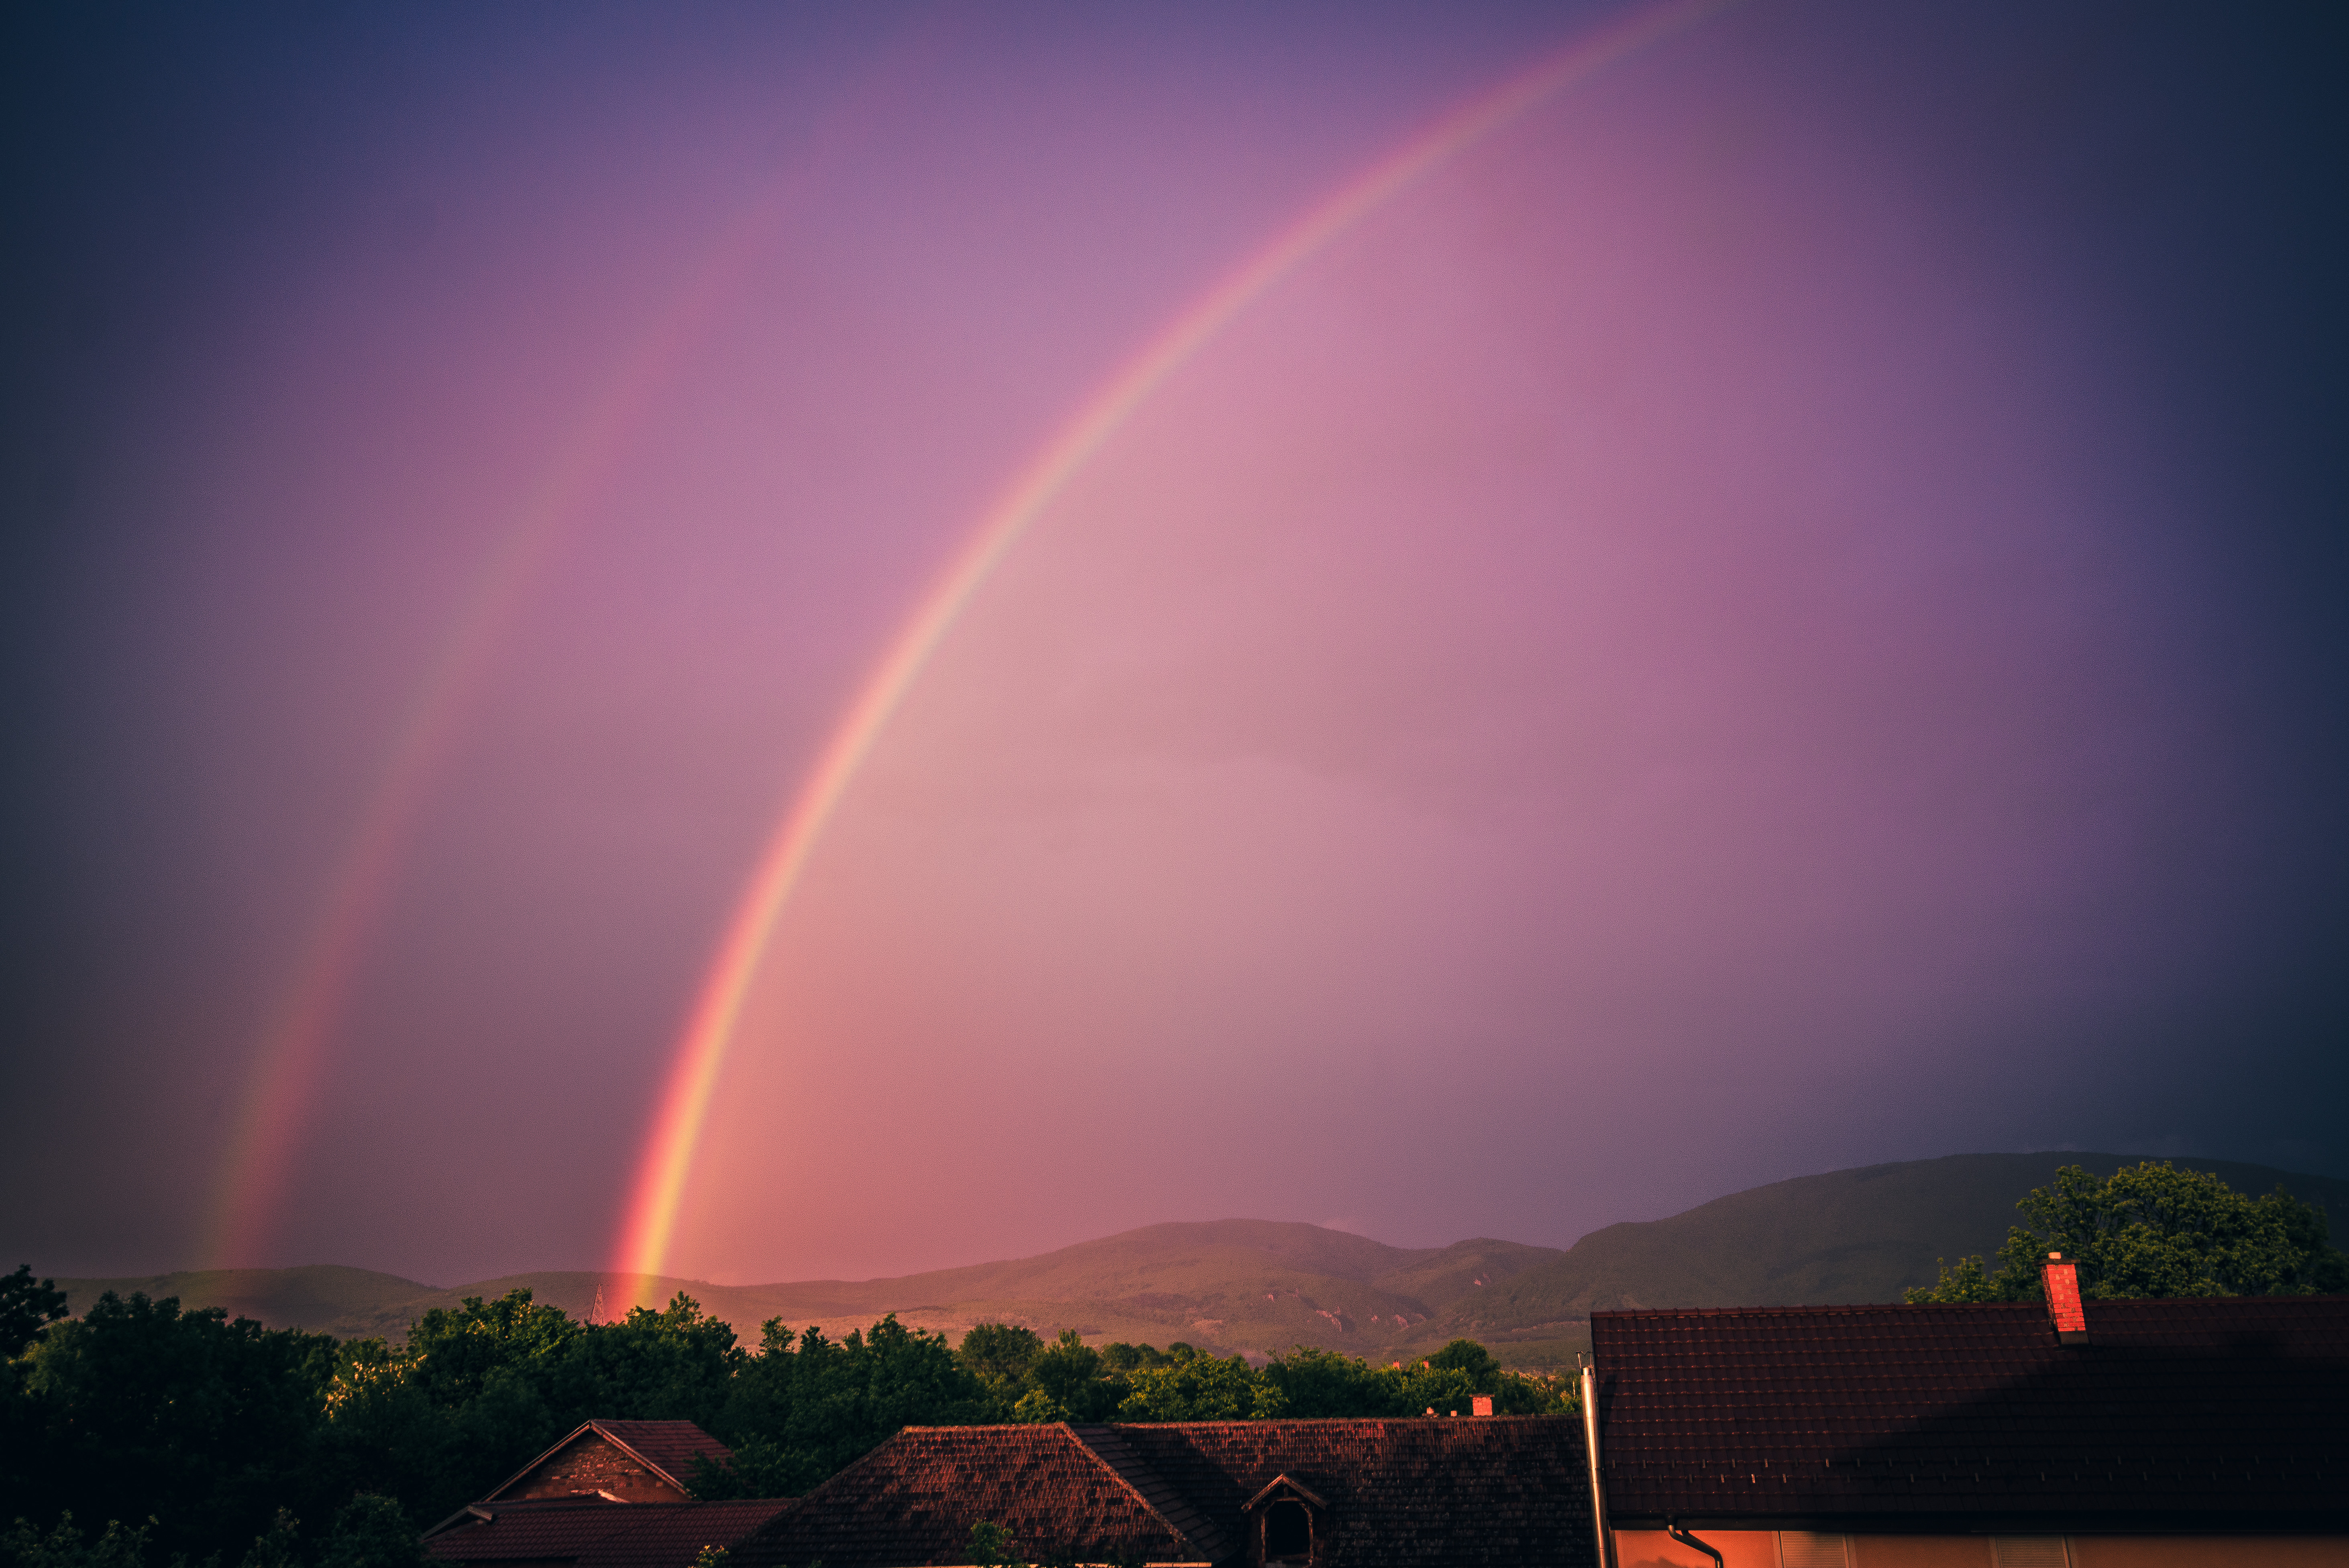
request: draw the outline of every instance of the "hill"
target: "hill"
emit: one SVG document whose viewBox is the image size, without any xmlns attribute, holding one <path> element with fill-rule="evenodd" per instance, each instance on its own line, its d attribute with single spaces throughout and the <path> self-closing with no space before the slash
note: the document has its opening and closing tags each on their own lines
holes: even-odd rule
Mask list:
<svg viewBox="0 0 2349 1568">
<path fill-rule="evenodd" d="M 662 1303 L 682 1288 L 750 1340 L 770 1317 L 837 1336 L 895 1311 L 904 1322 L 956 1336 L 980 1320 L 1016 1321 L 1050 1335 L 1072 1326 L 1091 1340 L 1121 1339 L 1271 1354 L 1303 1342 L 1381 1359 L 1403 1359 L 1463 1335 L 1483 1340 L 1514 1366 L 1557 1366 L 1588 1342 L 1588 1314 L 1606 1307 L 1885 1302 L 1934 1277 L 1937 1259 L 1994 1251 L 2015 1218 L 2014 1201 L 2069 1163 L 2104 1175 L 2140 1156 L 2054 1151 L 1899 1162 L 1793 1179 L 1733 1194 L 1663 1220 L 1609 1225 L 1563 1250 L 1482 1238 L 1435 1249 L 1404 1249 L 1309 1224 L 1244 1220 L 1154 1225 L 1032 1257 L 887 1279 L 731 1286 L 677 1279 L 579 1272 L 520 1274 L 446 1289 L 349 1267 L 213 1271 L 117 1280 L 61 1280 L 78 1311 L 103 1289 L 179 1295 L 184 1303 L 339 1335 L 397 1335 L 422 1311 L 522 1287 L 576 1315 Z M 2280 1183 L 2349 1222 L 2349 1182 L 2230 1161 L 2187 1160 L 2243 1191 L 2266 1191 Z"/>
</svg>

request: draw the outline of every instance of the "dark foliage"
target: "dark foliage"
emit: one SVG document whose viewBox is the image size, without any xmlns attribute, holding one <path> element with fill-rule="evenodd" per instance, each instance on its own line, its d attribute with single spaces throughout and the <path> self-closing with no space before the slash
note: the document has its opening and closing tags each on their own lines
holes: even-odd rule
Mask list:
<svg viewBox="0 0 2349 1568">
<path fill-rule="evenodd" d="M 2078 1166 L 2064 1167 L 2050 1185 L 2033 1190 L 2016 1203 L 2030 1225 L 2012 1227 L 1994 1274 L 1979 1255 L 1943 1264 L 1936 1285 L 1908 1290 L 1909 1303 L 1953 1303 L 2038 1299 L 2044 1293 L 2040 1265 L 2053 1251 L 2077 1264 L 2083 1296 L 2094 1299 L 2331 1293 L 2349 1290 L 2349 1257 L 2331 1244 L 2326 1212 L 2279 1188 L 2263 1197 L 2237 1192 L 2215 1173 L 2177 1169 L 2168 1161 L 2147 1161 L 2099 1180 Z"/>
<path fill-rule="evenodd" d="M 963 1424 L 996 1418 L 987 1382 L 958 1360 L 942 1336 L 905 1328 L 893 1315 L 835 1343 L 812 1327 L 795 1336 L 776 1319 L 763 1326 L 761 1353 L 743 1363 L 709 1429 L 734 1449 L 733 1460 L 725 1468 L 702 1464 L 694 1490 L 702 1498 L 801 1495 L 907 1424 Z"/>
<path fill-rule="evenodd" d="M 105 1296 L 80 1319 L 57 1321 L 63 1299 L 25 1268 L 0 1284 L 0 1305 L 20 1346 L 0 1385 L 0 1480 L 18 1520 L 0 1538 L 0 1568 L 417 1568 L 419 1529 L 476 1498 L 587 1418 L 682 1418 L 698 1423 L 734 1449 L 729 1464 L 700 1463 L 692 1487 L 701 1498 L 800 1496 L 905 1426 L 1042 1420 L 1256 1418 L 1278 1415 L 1387 1416 L 1460 1410 L 1482 1392 L 1510 1412 L 1564 1408 L 1560 1387 L 1505 1372 L 1480 1346 L 1460 1340 L 1413 1367 L 1384 1367 L 1304 1347 L 1259 1369 L 1184 1345 L 1089 1346 L 1072 1331 L 1050 1343 L 1024 1326 L 981 1324 L 956 1346 L 889 1316 L 838 1341 L 769 1321 L 754 1354 L 687 1295 L 604 1326 L 582 1324 L 522 1291 L 424 1315 L 398 1344 L 282 1331 L 140 1296 Z M 1029 1544 L 1025 1561 L 1053 1560 L 1049 1544 Z"/>
<path fill-rule="evenodd" d="M 159 1552 L 202 1560 L 218 1552 L 233 1556 L 266 1527 L 279 1506 L 310 1507 L 331 1483 L 316 1465 L 322 1429 L 319 1414 L 335 1367 L 335 1342 L 326 1336 L 268 1328 L 219 1311 L 182 1313 L 175 1300 L 122 1299 L 109 1292 L 80 1319 L 51 1324 L 22 1363 L 10 1413 L 13 1496 L 39 1501 L 43 1524 L 67 1512 L 89 1522 L 153 1521 L 151 1545 Z"/>
<path fill-rule="evenodd" d="M 12 1274 L 0 1278 L 0 1359 L 12 1359 L 26 1353 L 47 1325 L 67 1316 L 67 1298 L 49 1279 L 35 1281 L 29 1265 L 20 1265 Z"/>
</svg>

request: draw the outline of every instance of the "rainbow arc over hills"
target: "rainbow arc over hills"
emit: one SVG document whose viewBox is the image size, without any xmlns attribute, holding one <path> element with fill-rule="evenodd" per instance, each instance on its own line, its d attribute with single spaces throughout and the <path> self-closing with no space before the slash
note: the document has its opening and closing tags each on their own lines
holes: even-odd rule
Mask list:
<svg viewBox="0 0 2349 1568">
<path fill-rule="evenodd" d="M 891 718 L 974 594 L 1041 514 L 1154 393 L 1249 308 L 1305 263 L 1398 197 L 1547 101 L 1609 66 L 1725 9 L 1733 0 L 1669 0 L 1634 9 L 1447 113 L 1317 202 L 1178 313 L 1081 403 L 988 506 L 855 695 L 768 840 L 718 945 L 679 1037 L 625 1205 L 611 1268 L 622 1274 L 658 1275 L 666 1265 L 709 1107 L 740 1026 L 742 1010 L 777 925 L 831 819 Z"/>
</svg>

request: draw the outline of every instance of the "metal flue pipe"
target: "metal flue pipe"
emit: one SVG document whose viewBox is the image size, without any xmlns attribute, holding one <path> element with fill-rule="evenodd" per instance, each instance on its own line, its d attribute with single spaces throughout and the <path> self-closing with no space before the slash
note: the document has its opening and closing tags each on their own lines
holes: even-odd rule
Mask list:
<svg viewBox="0 0 2349 1568">
<path fill-rule="evenodd" d="M 1598 1403 L 1598 1386 L 1594 1358 L 1586 1360 L 1581 1370 L 1579 1386 L 1599 1568 L 1617 1568 L 1617 1555 L 1609 1517 L 1601 1462 Z"/>
</svg>

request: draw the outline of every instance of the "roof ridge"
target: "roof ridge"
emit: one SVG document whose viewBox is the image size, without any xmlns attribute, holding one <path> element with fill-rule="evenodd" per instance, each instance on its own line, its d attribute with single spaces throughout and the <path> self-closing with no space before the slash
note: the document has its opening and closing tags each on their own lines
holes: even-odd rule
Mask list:
<svg viewBox="0 0 2349 1568">
<path fill-rule="evenodd" d="M 687 1420 L 657 1421 L 617 1418 L 590 1418 L 585 1425 L 671 1484 L 690 1497 L 688 1479 L 673 1474 L 662 1464 L 640 1449 L 638 1446 L 614 1428 L 656 1426 L 689 1428 L 698 1435 L 707 1437 L 697 1423 Z"/>
<path fill-rule="evenodd" d="M 1214 1522 L 1150 1467 L 1114 1427 L 1105 1424 L 1061 1423 L 1071 1437 L 1106 1468 L 1177 1535 L 1203 1550 L 1212 1562 L 1224 1563 L 1232 1553 L 1232 1547 Z"/>
</svg>

